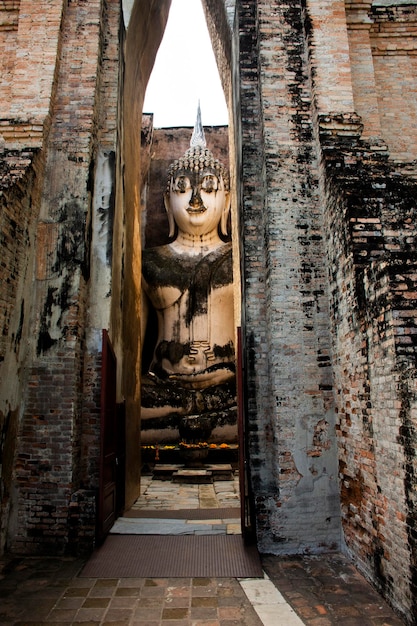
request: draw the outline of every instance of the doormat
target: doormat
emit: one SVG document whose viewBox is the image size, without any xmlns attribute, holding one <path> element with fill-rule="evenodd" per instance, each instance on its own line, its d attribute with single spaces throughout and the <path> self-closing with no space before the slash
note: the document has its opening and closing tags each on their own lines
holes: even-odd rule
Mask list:
<svg viewBox="0 0 417 626">
<path fill-rule="evenodd" d="M 201 535 L 179 536 L 145 535 L 109 535 L 102 546 L 94 552 L 80 574 L 80 577 L 97 578 L 170 578 L 215 577 L 238 578 L 255 578 L 263 576 L 261 562 L 255 545 L 246 546 L 240 535 Z"/>
<path fill-rule="evenodd" d="M 142 509 L 130 509 L 123 514 L 123 517 L 134 518 L 170 519 L 200 520 L 221 519 L 236 519 L 241 517 L 240 509 L 235 507 L 236 508 L 222 508 L 200 509 L 159 510 Z"/>
</svg>

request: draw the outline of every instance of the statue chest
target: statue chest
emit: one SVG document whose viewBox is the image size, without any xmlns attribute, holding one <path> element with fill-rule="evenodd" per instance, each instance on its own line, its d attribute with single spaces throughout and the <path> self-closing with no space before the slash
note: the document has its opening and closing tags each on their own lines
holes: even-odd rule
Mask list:
<svg viewBox="0 0 417 626">
<path fill-rule="evenodd" d="M 143 265 L 142 269 L 145 290 L 155 308 L 161 310 L 177 305 L 182 309 L 184 318 L 187 324 L 197 315 L 204 315 L 207 311 L 208 303 L 211 298 L 218 294 L 228 291 L 227 287 L 232 288 L 233 278 L 231 244 L 226 244 L 221 250 L 201 258 L 173 255 L 167 247 L 145 250 L 143 257 Z"/>
</svg>

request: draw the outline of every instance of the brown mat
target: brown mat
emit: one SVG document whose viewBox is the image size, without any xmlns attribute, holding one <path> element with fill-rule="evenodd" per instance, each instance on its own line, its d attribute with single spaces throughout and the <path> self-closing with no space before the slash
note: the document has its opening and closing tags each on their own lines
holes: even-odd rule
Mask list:
<svg viewBox="0 0 417 626">
<path fill-rule="evenodd" d="M 95 551 L 80 574 L 81 577 L 98 578 L 150 578 L 201 577 L 254 578 L 263 576 L 259 555 L 255 546 L 245 546 L 241 535 L 200 535 L 178 536 L 140 535 L 109 535 L 102 546 Z"/>
<path fill-rule="evenodd" d="M 152 510 L 148 509 L 144 510 L 134 509 L 130 509 L 123 514 L 123 517 L 134 518 L 170 519 L 206 520 L 213 519 L 233 519 L 240 518 L 240 509 L 235 507 L 236 508 L 223 508 L 201 509 L 160 510 Z"/>
</svg>

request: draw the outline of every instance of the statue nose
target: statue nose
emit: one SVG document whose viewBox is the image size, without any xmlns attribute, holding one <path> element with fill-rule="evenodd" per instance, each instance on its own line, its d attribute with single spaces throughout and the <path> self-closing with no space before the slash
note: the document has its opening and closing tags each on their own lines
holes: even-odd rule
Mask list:
<svg viewBox="0 0 417 626">
<path fill-rule="evenodd" d="M 198 207 L 202 206 L 203 203 L 200 194 L 199 188 L 197 187 L 196 186 L 193 190 L 192 196 L 190 201 L 190 205 L 193 207 Z"/>
</svg>

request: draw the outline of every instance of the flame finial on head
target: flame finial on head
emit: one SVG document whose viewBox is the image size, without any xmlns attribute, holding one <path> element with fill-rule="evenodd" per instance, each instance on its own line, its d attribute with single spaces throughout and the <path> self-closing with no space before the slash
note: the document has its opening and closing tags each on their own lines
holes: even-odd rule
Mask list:
<svg viewBox="0 0 417 626">
<path fill-rule="evenodd" d="M 185 172 L 189 171 L 200 172 L 210 169 L 223 178 L 223 182 L 226 190 L 229 191 L 230 187 L 229 174 L 227 170 L 219 160 L 214 158 L 213 153 L 207 148 L 204 131 L 201 120 L 201 116 L 200 103 L 198 103 L 197 117 L 189 148 L 183 156 L 173 162 L 170 166 L 168 170 L 166 193 L 170 194 L 172 180 L 176 176 L 178 172 Z"/>
<path fill-rule="evenodd" d="M 203 125 L 202 126 L 201 114 L 200 101 L 198 101 L 197 116 L 194 128 L 190 142 L 190 147 L 196 147 L 198 146 L 204 148 L 206 147 L 206 142 Z"/>
</svg>

